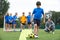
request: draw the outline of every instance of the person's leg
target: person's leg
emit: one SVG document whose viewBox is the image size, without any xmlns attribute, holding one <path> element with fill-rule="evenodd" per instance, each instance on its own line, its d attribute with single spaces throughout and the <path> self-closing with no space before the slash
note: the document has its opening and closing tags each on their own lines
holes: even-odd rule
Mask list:
<svg viewBox="0 0 60 40">
<path fill-rule="evenodd" d="M 39 20 L 34 20 L 34 32 L 35 38 L 38 38 L 38 22 L 37 21 Z"/>
<path fill-rule="evenodd" d="M 28 28 L 31 29 L 32 27 L 31 23 L 29 21 L 28 26 Z"/>
<path fill-rule="evenodd" d="M 8 31 L 10 28 L 10 24 L 8 22 Z"/>
<path fill-rule="evenodd" d="M 11 24 L 9 22 L 8 26 L 9 24 L 9 30 L 11 28 Z"/>
<path fill-rule="evenodd" d="M 37 36 L 39 31 L 39 26 L 37 26 Z"/>
<path fill-rule="evenodd" d="M 56 26 L 52 26 L 51 29 L 51 30 L 53 33 L 54 35 L 55 27 Z"/>
<path fill-rule="evenodd" d="M 29 28 L 31 29 L 32 28 L 32 24 L 28 25 L 31 26 Z"/>
<path fill-rule="evenodd" d="M 41 22 L 39 21 L 41 20 L 37 20 L 37 35 L 38 37 L 39 27 Z"/>
<path fill-rule="evenodd" d="M 50 28 L 48 26 L 46 29 L 46 32 L 50 33 Z"/>
<path fill-rule="evenodd" d="M 9 24 L 7 22 L 6 26 L 7 25 L 6 29 L 8 30 L 5 31 L 9 31 Z"/>
<path fill-rule="evenodd" d="M 12 29 L 12 22 L 9 27 L 9 29 Z"/>
<path fill-rule="evenodd" d="M 14 30 L 14 32 L 16 28 L 16 24 L 13 24 Z"/>
<path fill-rule="evenodd" d="M 23 28 L 23 24 L 21 22 L 20 31 L 21 32 Z"/>
<path fill-rule="evenodd" d="M 12 23 L 10 26 L 12 30 Z"/>
<path fill-rule="evenodd" d="M 8 24 L 6 22 L 5 24 L 5 28 L 7 31 L 8 28 Z"/>
<path fill-rule="evenodd" d="M 48 27 L 45 27 L 44 31 L 47 32 Z"/>
</svg>

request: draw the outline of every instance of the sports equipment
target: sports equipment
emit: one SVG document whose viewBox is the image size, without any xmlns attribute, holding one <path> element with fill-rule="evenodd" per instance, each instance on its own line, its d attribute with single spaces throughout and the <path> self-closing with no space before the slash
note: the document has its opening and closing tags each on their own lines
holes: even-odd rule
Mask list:
<svg viewBox="0 0 60 40">
<path fill-rule="evenodd" d="M 27 36 L 30 38 L 34 38 L 34 34 L 32 33 Z"/>
</svg>

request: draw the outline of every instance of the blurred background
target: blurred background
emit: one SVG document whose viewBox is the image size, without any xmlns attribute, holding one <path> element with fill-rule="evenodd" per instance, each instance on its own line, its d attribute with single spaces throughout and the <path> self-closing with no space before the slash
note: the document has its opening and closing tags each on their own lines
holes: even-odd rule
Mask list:
<svg viewBox="0 0 60 40">
<path fill-rule="evenodd" d="M 60 29 L 60 0 L 0 0 L 0 28 L 3 28 L 4 20 L 4 16 L 8 11 L 8 13 L 12 13 L 14 15 L 16 11 L 18 14 L 18 18 L 21 16 L 22 12 L 25 12 L 26 17 L 27 16 L 29 11 L 30 12 L 32 13 L 33 9 L 37 6 L 35 5 L 36 1 L 41 1 L 42 5 L 41 6 L 44 10 L 44 12 L 46 16 L 46 21 L 50 16 L 54 22 L 56 26 L 56 29 Z M 41 28 L 44 28 L 44 23 L 42 21 L 41 26 Z M 43 18 L 42 19 L 43 21 Z"/>
</svg>

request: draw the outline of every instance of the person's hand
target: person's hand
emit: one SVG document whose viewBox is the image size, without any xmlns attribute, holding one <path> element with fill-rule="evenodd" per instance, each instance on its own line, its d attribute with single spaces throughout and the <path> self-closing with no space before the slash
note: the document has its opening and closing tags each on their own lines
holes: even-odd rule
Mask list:
<svg viewBox="0 0 60 40">
<path fill-rule="evenodd" d="M 50 28 L 47 29 L 50 31 Z"/>
<path fill-rule="evenodd" d="M 45 24 L 45 20 L 43 20 L 44 25 Z"/>
<path fill-rule="evenodd" d="M 43 22 L 45 25 L 45 17 L 46 17 L 44 13 L 43 18 Z"/>
<path fill-rule="evenodd" d="M 49 29 L 51 26 L 50 24 Z"/>
</svg>

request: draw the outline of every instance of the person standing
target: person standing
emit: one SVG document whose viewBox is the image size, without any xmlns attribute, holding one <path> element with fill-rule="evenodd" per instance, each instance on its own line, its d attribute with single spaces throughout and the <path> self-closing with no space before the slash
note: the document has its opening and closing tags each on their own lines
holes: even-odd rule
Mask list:
<svg viewBox="0 0 60 40">
<path fill-rule="evenodd" d="M 39 7 L 41 6 L 41 2 L 39 1 L 37 1 L 36 4 L 37 8 L 34 8 L 32 16 L 33 15 L 34 15 L 34 19 L 33 17 L 34 23 L 34 34 L 35 38 L 38 38 L 38 30 L 41 22 L 41 18 L 43 14 L 44 20 L 44 24 L 45 22 L 45 17 L 43 8 Z"/>
<path fill-rule="evenodd" d="M 5 28 L 7 32 L 9 28 L 9 13 L 7 13 L 5 17 Z"/>
<path fill-rule="evenodd" d="M 27 19 L 24 12 L 23 12 L 21 17 L 20 18 L 21 25 L 20 29 L 20 33 L 25 26 L 27 21 Z"/>
<path fill-rule="evenodd" d="M 30 11 L 27 17 L 27 22 L 29 30 L 31 27 L 32 29 L 31 18 L 32 20 L 31 16 L 32 18 L 31 13 Z"/>
<path fill-rule="evenodd" d="M 13 27 L 15 32 L 16 30 L 15 31 L 16 28 L 16 23 L 17 25 L 16 21 L 17 17 L 17 13 L 15 13 L 15 15 L 13 17 Z"/>
</svg>

